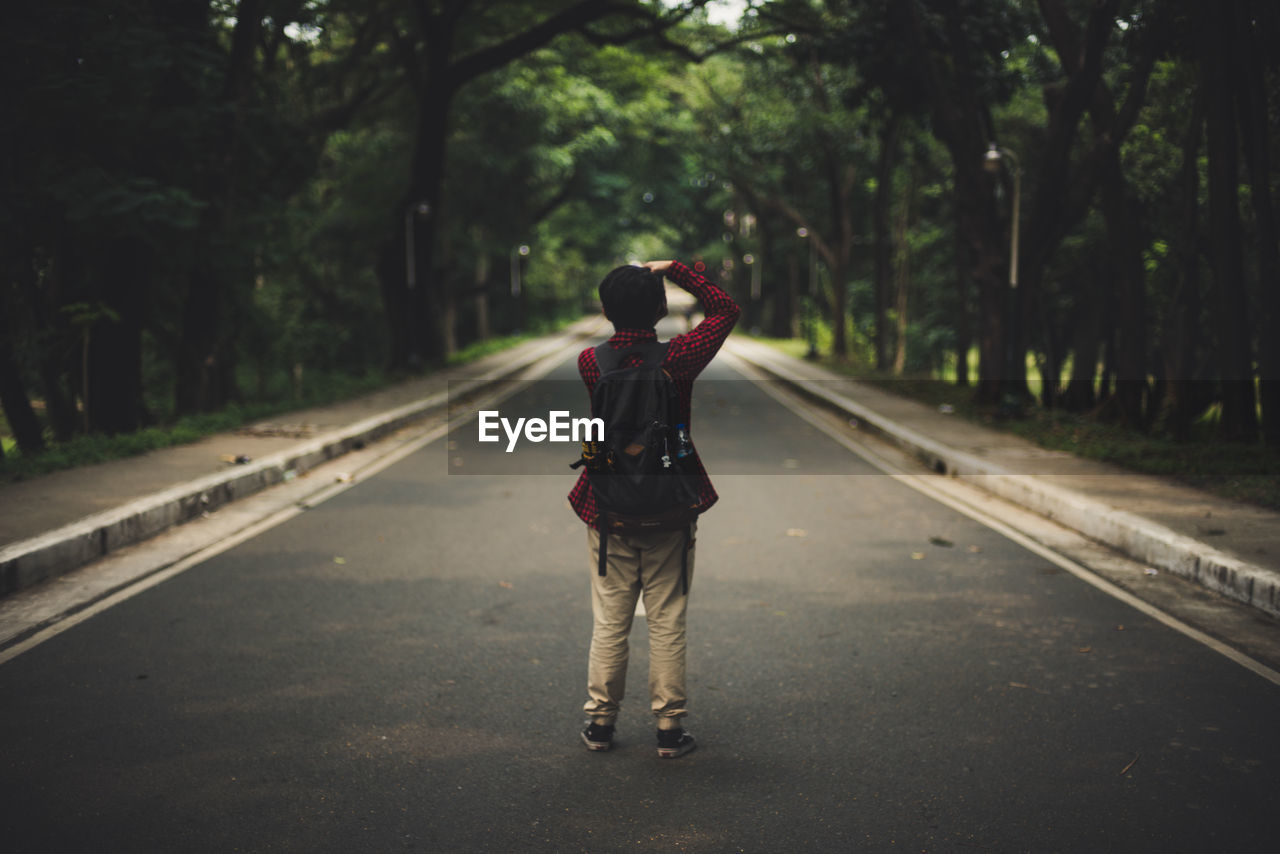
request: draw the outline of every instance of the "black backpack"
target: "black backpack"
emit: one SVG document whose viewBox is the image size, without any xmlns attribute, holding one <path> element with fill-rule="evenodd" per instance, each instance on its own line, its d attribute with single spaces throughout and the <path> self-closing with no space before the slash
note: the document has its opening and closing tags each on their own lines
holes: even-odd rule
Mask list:
<svg viewBox="0 0 1280 854">
<path fill-rule="evenodd" d="M 592 416 L 604 420 L 604 442 L 583 442 L 583 455 L 572 467 L 585 465 L 600 516 L 599 575 L 606 575 L 607 534 L 631 534 L 684 529 L 686 536 L 682 557 L 682 582 L 687 593 L 687 553 L 691 541 L 690 524 L 696 516 L 697 476 L 686 469 L 688 446 L 682 447 L 676 430 L 677 396 L 674 382 L 662 366 L 669 344 L 654 342 L 614 351 L 606 342 L 594 350 L 600 374 L 592 395 Z M 628 355 L 641 354 L 644 361 L 633 367 L 620 367 Z"/>
</svg>

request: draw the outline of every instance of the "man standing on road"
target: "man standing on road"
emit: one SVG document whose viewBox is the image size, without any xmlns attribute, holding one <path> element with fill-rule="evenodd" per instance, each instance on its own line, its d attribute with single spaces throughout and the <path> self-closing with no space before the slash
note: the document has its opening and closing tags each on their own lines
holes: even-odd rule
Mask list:
<svg viewBox="0 0 1280 854">
<path fill-rule="evenodd" d="M 686 617 L 688 584 L 693 572 L 693 522 L 684 530 L 606 535 L 605 574 L 598 574 L 601 512 L 585 470 L 568 496 L 573 509 L 587 525 L 592 584 L 593 632 L 589 658 L 587 715 L 590 720 L 581 737 L 590 750 L 608 750 L 612 744 L 616 721 L 624 695 L 629 649 L 628 640 L 639 596 L 643 594 L 650 641 L 649 689 L 652 712 L 657 719 L 658 756 L 671 759 L 694 750 L 695 740 L 683 727 L 686 709 Z M 693 295 L 703 307 L 704 319 L 695 328 L 670 340 L 661 365 L 675 386 L 677 422 L 691 427 L 691 395 L 694 380 L 710 362 L 735 325 L 741 310 L 728 294 L 678 261 L 652 261 L 639 266 L 622 266 L 607 274 L 598 288 L 605 315 L 614 325 L 615 333 L 606 344 L 611 351 L 658 343 L 654 324 L 667 313 L 663 276 Z M 685 470 L 693 478 L 697 494 L 696 514 L 706 511 L 718 497 L 695 449 Z M 602 374 L 594 347 L 582 350 L 577 364 L 590 396 Z M 645 356 L 634 352 L 623 359 L 619 368 L 641 364 Z"/>
</svg>

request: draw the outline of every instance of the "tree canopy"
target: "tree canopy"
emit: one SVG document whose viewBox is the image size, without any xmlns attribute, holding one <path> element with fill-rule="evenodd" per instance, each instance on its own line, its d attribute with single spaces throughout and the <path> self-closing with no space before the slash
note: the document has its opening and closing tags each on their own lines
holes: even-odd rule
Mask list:
<svg viewBox="0 0 1280 854">
<path fill-rule="evenodd" d="M 747 330 L 785 337 L 825 328 L 824 348 L 890 375 L 928 375 L 969 386 L 982 404 L 1061 408 L 1183 438 L 1208 413 L 1229 441 L 1280 443 L 1280 257 L 1273 204 L 1278 93 L 1280 10 L 1264 0 L 750 0 L 361 0 L 51 0 L 14 9 L 1 36 L 5 107 L 0 181 L 0 404 L 23 454 L 84 432 L 123 433 L 174 416 L 280 394 L 303 375 L 422 371 L 474 342 L 589 311 L 600 275 L 621 261 L 672 255 L 699 261 L 745 305 Z"/>
</svg>

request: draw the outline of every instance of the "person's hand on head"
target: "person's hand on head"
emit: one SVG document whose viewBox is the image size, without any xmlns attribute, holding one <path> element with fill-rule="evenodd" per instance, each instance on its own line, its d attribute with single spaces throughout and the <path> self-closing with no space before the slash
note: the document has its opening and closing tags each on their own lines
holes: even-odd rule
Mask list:
<svg viewBox="0 0 1280 854">
<path fill-rule="evenodd" d="M 672 260 L 664 260 L 662 261 L 647 261 L 640 265 L 648 269 L 655 274 L 661 274 L 669 269 L 673 262 Z"/>
</svg>

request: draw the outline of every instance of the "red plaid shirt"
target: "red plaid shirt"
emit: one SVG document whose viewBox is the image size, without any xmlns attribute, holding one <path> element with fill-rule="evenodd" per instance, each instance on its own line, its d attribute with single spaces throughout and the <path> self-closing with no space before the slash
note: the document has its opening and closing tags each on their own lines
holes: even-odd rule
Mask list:
<svg viewBox="0 0 1280 854">
<path fill-rule="evenodd" d="M 704 314 L 704 320 L 687 333 L 671 339 L 663 364 L 676 386 L 679 415 L 692 432 L 691 397 L 694 380 L 711 361 L 733 328 L 741 310 L 728 294 L 683 264 L 674 261 L 664 275 L 700 301 Z M 579 517 L 593 528 L 598 514 L 590 483 L 584 470 L 568 496 L 570 504 Z M 694 469 L 698 482 L 698 513 L 705 512 L 719 497 L 694 447 Z M 612 349 L 623 349 L 639 343 L 657 342 L 655 329 L 618 329 L 608 342 Z M 600 375 L 593 347 L 579 353 L 578 367 L 590 398 Z M 640 363 L 642 356 L 633 353 L 620 367 L 630 367 Z"/>
</svg>

